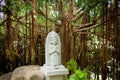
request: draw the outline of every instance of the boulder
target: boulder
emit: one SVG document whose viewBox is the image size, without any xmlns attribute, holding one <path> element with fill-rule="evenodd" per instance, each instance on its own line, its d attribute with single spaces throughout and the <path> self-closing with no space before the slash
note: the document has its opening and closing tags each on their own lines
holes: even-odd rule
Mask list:
<svg viewBox="0 0 120 80">
<path fill-rule="evenodd" d="M 5 74 L 1 76 L 0 75 L 0 80 L 10 80 L 11 72 L 6 74 Z"/>
<path fill-rule="evenodd" d="M 41 72 L 40 71 L 40 66 L 35 65 L 31 65 L 29 66 L 23 66 L 15 69 L 12 74 L 10 80 L 45 80 L 45 75 Z"/>
<path fill-rule="evenodd" d="M 24 66 L 16 68 L 13 72 L 8 73 L 1 76 L 0 75 L 0 80 L 45 80 L 45 76 L 40 70 L 40 66 L 36 65 L 31 65 L 29 66 Z"/>
</svg>

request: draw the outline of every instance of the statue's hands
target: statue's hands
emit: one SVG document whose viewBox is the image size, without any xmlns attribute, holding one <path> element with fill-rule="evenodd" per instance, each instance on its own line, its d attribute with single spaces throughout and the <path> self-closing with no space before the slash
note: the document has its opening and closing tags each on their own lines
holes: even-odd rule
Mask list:
<svg viewBox="0 0 120 80">
<path fill-rule="evenodd" d="M 50 55 L 56 53 L 60 53 L 56 50 L 53 51 L 52 52 L 51 50 Z"/>
</svg>

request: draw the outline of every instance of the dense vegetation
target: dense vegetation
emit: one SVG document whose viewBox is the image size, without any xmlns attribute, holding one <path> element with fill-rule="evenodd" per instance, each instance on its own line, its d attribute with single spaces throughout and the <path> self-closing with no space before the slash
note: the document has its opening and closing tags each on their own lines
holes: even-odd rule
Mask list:
<svg viewBox="0 0 120 80">
<path fill-rule="evenodd" d="M 0 54 L 0 74 L 3 74 L 10 71 L 19 66 L 33 64 L 43 65 L 44 63 L 44 46 L 47 33 L 51 31 L 51 30 L 55 30 L 60 36 L 61 37 L 62 49 L 62 63 L 65 65 L 72 57 L 76 60 L 78 65 L 81 70 L 86 70 L 90 73 L 88 74 L 94 73 L 95 75 L 95 79 L 99 80 L 101 74 L 102 80 L 106 80 L 107 78 L 111 78 L 114 80 L 119 80 L 120 66 L 120 19 L 119 21 L 120 17 L 119 18 L 120 12 L 120 1 L 118 0 L 5 0 L 0 0 Z M 89 80 L 90 79 L 90 75 L 88 75 Z"/>
</svg>

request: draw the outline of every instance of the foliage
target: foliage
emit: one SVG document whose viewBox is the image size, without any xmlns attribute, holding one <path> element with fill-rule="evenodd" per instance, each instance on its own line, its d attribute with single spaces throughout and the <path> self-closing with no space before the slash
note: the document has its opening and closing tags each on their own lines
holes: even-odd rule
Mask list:
<svg viewBox="0 0 120 80">
<path fill-rule="evenodd" d="M 69 80 L 87 80 L 87 72 L 85 71 L 80 70 L 78 65 L 76 61 L 73 59 L 72 59 L 67 63 L 67 67 L 72 74 L 69 76 Z"/>
<path fill-rule="evenodd" d="M 102 2 L 102 0 L 76 0 L 75 3 L 77 6 L 78 7 L 80 7 L 84 9 L 84 8 L 89 9 L 93 8 L 94 7 L 98 4 Z"/>
</svg>

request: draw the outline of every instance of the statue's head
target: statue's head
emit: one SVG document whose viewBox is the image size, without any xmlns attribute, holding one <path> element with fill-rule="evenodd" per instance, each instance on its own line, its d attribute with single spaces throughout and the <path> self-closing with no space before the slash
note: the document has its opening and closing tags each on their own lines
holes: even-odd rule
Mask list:
<svg viewBox="0 0 120 80">
<path fill-rule="evenodd" d="M 54 31 L 51 35 L 51 39 L 50 44 L 53 45 L 57 45 L 58 43 L 57 35 Z"/>
</svg>

